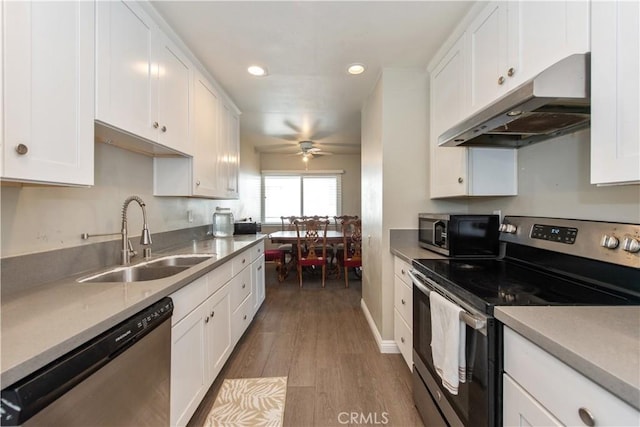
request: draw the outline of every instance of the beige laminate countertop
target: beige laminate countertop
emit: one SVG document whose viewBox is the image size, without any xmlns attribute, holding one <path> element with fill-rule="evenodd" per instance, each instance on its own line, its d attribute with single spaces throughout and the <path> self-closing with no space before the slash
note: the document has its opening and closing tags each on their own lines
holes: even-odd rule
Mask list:
<svg viewBox="0 0 640 427">
<path fill-rule="evenodd" d="M 431 251 L 424 249 L 420 247 L 415 244 L 399 244 L 394 246 L 391 246 L 390 250 L 393 255 L 397 256 L 410 264 L 414 259 L 441 259 L 446 257 Z"/>
<path fill-rule="evenodd" d="M 76 279 L 90 275 L 85 273 L 2 297 L 1 310 L 1 369 L 0 382 L 5 387 L 31 373 L 170 294 L 229 260 L 234 256 L 264 239 L 264 234 L 235 236 L 231 238 L 196 241 L 163 252 L 163 254 L 214 253 L 213 258 L 168 278 L 134 283 L 78 283 Z"/>
<path fill-rule="evenodd" d="M 640 307 L 636 306 L 522 306 L 504 306 L 495 308 L 495 317 L 506 325 L 543 349 L 634 407 L 640 410 Z"/>
</svg>

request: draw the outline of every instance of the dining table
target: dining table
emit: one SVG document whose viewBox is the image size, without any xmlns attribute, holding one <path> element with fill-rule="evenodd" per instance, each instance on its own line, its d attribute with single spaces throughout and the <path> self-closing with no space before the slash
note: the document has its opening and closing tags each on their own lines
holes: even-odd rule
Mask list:
<svg viewBox="0 0 640 427">
<path fill-rule="evenodd" d="M 297 259 L 297 250 L 296 250 L 298 239 L 297 232 L 294 230 L 285 230 L 283 231 L 277 231 L 273 232 L 268 235 L 272 243 L 291 244 L 293 249 L 291 259 L 279 266 L 278 275 L 279 282 L 282 282 L 288 275 L 289 271 L 295 270 Z M 327 246 L 335 244 L 343 243 L 343 235 L 342 231 L 332 230 L 326 230 L 326 240 Z M 330 264 L 330 272 L 339 276 L 339 268 L 337 264 L 332 268 L 333 263 Z M 322 236 L 320 235 L 318 240 L 322 240 Z M 301 238 L 305 239 L 302 235 Z"/>
</svg>

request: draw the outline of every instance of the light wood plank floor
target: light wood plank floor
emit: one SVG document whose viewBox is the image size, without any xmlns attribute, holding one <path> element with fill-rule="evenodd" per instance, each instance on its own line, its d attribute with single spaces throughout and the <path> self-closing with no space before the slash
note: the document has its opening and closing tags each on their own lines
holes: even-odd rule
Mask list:
<svg viewBox="0 0 640 427">
<path fill-rule="evenodd" d="M 389 425 L 398 426 L 422 426 L 421 421 L 412 401 L 411 373 L 400 354 L 380 354 L 360 306 L 361 294 L 361 281 L 350 275 L 350 289 L 344 289 L 344 280 L 327 280 L 325 289 L 321 288 L 319 277 L 305 275 L 301 290 L 294 273 L 283 283 L 278 283 L 273 265 L 266 264 L 266 299 L 259 311 L 189 423 L 189 427 L 205 426 L 206 418 L 224 378 L 240 378 L 288 376 L 288 382 L 284 422 L 285 426 Z"/>
</svg>

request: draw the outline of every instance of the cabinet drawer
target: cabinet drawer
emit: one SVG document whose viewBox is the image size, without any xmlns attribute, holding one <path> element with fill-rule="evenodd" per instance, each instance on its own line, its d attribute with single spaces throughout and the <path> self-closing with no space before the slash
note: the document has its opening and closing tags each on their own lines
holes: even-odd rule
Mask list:
<svg viewBox="0 0 640 427">
<path fill-rule="evenodd" d="M 230 284 L 231 300 L 231 307 L 232 311 L 235 311 L 251 293 L 251 269 L 247 268 L 233 278 Z"/>
<path fill-rule="evenodd" d="M 503 425 L 508 426 L 562 426 L 562 424 L 545 408 L 522 388 L 507 374 L 503 374 Z"/>
<path fill-rule="evenodd" d="M 252 320 L 251 312 L 253 308 L 252 299 L 247 297 L 244 301 L 231 316 L 231 330 L 233 342 L 236 343 L 240 338 Z"/>
<path fill-rule="evenodd" d="M 259 243 L 255 245 L 250 248 L 251 256 L 251 261 L 253 261 L 260 257 L 264 252 L 265 245 L 264 240 Z"/>
<path fill-rule="evenodd" d="M 412 325 L 413 321 L 412 312 L 412 288 L 407 285 L 402 279 L 397 276 L 394 276 L 394 305 L 396 309 L 403 318 L 403 319 L 408 325 Z"/>
<path fill-rule="evenodd" d="M 217 267 L 213 270 L 207 275 L 208 287 L 208 295 L 212 295 L 229 281 L 232 277 L 232 263 L 233 262 L 229 261 Z"/>
<path fill-rule="evenodd" d="M 251 262 L 253 253 L 252 254 L 251 248 L 244 251 L 240 254 L 232 259 L 232 273 L 234 276 L 238 274 L 245 268 L 249 266 Z"/>
<path fill-rule="evenodd" d="M 504 352 L 505 356 L 504 369 L 512 378 L 565 425 L 584 425 L 578 412 L 581 407 L 588 410 L 599 425 L 640 425 L 640 413 L 635 409 L 606 390 L 512 330 L 505 327 L 504 332 Z"/>
<path fill-rule="evenodd" d="M 412 282 L 407 272 L 411 270 L 411 265 L 400 258 L 396 256 L 394 259 L 394 271 L 395 275 L 402 279 L 402 281 L 411 287 L 412 286 Z"/>
<path fill-rule="evenodd" d="M 207 280 L 207 276 L 202 276 L 170 295 L 174 304 L 174 309 L 172 317 L 172 325 L 174 325 L 192 311 L 199 305 L 207 299 L 208 295 Z"/>
<path fill-rule="evenodd" d="M 394 338 L 399 348 L 402 355 L 410 369 L 412 369 L 412 330 L 402 318 L 398 310 L 394 310 Z"/>
</svg>

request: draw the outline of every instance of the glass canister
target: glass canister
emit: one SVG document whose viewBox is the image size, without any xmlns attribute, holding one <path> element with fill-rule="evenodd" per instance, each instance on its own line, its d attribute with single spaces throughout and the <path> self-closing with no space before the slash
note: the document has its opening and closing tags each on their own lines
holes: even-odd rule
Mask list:
<svg viewBox="0 0 640 427">
<path fill-rule="evenodd" d="M 213 233 L 214 237 L 232 237 L 234 233 L 234 218 L 230 208 L 216 207 L 216 211 L 213 215 Z"/>
</svg>

